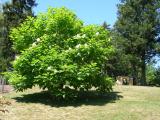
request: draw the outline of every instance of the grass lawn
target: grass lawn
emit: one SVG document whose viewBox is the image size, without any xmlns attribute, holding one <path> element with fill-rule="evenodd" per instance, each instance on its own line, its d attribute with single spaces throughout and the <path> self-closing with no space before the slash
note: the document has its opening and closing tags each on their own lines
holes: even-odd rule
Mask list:
<svg viewBox="0 0 160 120">
<path fill-rule="evenodd" d="M 100 96 L 96 96 L 94 92 L 89 93 L 87 97 L 83 97 L 73 103 L 59 103 L 49 99 L 49 95 L 37 88 L 31 89 L 24 92 L 12 92 L 4 95 L 7 100 L 11 102 L 11 105 L 8 105 L 4 108 L 10 111 L 5 113 L 0 112 L 0 120 L 160 120 L 160 88 L 156 87 L 150 87 L 130 86 L 114 86 L 114 92 Z"/>
</svg>

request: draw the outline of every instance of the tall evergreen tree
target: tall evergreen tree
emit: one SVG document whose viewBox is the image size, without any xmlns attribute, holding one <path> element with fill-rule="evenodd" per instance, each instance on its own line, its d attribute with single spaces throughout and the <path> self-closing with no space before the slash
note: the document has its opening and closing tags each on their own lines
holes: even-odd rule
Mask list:
<svg viewBox="0 0 160 120">
<path fill-rule="evenodd" d="M 15 52 L 12 48 L 12 42 L 10 41 L 9 34 L 10 29 L 17 26 L 24 21 L 27 17 L 28 16 L 34 16 L 32 9 L 35 5 L 36 6 L 35 0 L 11 0 L 11 2 L 7 2 L 2 6 L 3 20 L 3 40 L 0 41 L 1 42 L 0 46 L 1 48 L 0 57 L 6 60 L 7 67 L 6 69 L 10 67 L 10 61 L 12 61 L 13 60 L 15 56 Z M 0 69 L 2 67 L 1 65 Z"/>
<path fill-rule="evenodd" d="M 110 25 L 105 22 L 107 21 L 104 21 L 102 25 L 105 29 L 110 30 L 111 30 Z"/>
<path fill-rule="evenodd" d="M 126 54 L 131 55 L 130 60 L 132 68 L 132 74 L 137 80 L 138 76 L 138 73 L 139 69 L 141 70 L 140 75 L 140 81 L 141 85 L 145 85 L 146 83 L 146 64 L 152 57 L 156 55 L 156 44 L 159 42 L 160 38 L 160 0 L 121 0 L 121 4 L 118 5 L 118 19 L 115 25 L 116 32 L 118 32 L 122 37 L 123 35 L 123 41 L 122 43 L 125 49 L 124 49 Z"/>
<path fill-rule="evenodd" d="M 11 3 L 8 2 L 3 5 L 3 13 L 5 18 L 5 22 L 7 25 L 5 26 L 11 27 L 15 27 L 25 20 L 27 17 L 28 16 L 34 16 L 32 9 L 33 7 L 37 5 L 35 2 L 35 0 L 12 0 Z"/>
<path fill-rule="evenodd" d="M 5 71 L 7 67 L 7 59 L 4 58 L 4 51 L 3 53 L 4 45 L 4 37 L 5 39 L 4 34 L 4 18 L 2 10 L 2 1 L 0 4 L 0 72 L 3 71 Z"/>
</svg>

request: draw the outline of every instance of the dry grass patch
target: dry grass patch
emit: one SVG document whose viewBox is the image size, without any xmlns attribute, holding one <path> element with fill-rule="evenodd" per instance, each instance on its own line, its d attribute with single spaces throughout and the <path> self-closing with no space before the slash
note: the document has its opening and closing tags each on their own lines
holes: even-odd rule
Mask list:
<svg viewBox="0 0 160 120">
<path fill-rule="evenodd" d="M 49 95 L 45 92 L 41 92 L 41 90 L 37 88 L 31 89 L 24 92 L 17 93 L 13 92 L 4 95 L 6 99 L 10 100 L 12 104 L 6 107 L 7 110 L 9 110 L 9 113 L 0 113 L 0 119 L 5 120 L 76 120 L 74 119 L 81 120 L 160 120 L 160 88 L 154 87 L 127 86 L 114 86 L 114 92 L 100 96 L 98 96 L 96 92 L 91 92 L 86 94 L 74 102 L 57 102 L 51 99 Z"/>
</svg>

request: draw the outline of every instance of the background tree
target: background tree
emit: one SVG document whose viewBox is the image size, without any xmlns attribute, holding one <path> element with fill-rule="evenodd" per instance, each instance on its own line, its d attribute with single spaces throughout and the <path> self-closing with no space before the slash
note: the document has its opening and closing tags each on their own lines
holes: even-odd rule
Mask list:
<svg viewBox="0 0 160 120">
<path fill-rule="evenodd" d="M 6 66 L 2 71 L 8 70 L 7 69 L 12 66 L 11 65 L 10 62 L 14 59 L 15 55 L 15 51 L 12 48 L 12 44 L 13 44 L 9 37 L 9 33 L 11 29 L 12 28 L 17 26 L 24 21 L 27 17 L 28 16 L 33 16 L 33 12 L 32 9 L 35 5 L 36 6 L 35 0 L 13 0 L 10 2 L 6 2 L 2 7 L 2 12 L 1 12 L 3 17 L 3 21 L 0 22 L 4 24 L 0 27 L 3 28 L 3 39 L 1 39 L 1 43 L 0 47 L 1 49 L 0 56 L 2 60 L 5 60 Z M 1 66 L 0 68 L 2 68 L 2 64 Z"/>
<path fill-rule="evenodd" d="M 157 68 L 156 69 L 155 74 L 155 78 L 153 82 L 155 85 L 159 85 L 160 87 L 160 67 L 159 67 Z"/>
<path fill-rule="evenodd" d="M 147 67 L 146 72 L 146 76 L 148 85 L 155 85 L 156 74 L 155 76 L 156 72 L 156 68 L 153 66 L 156 66 L 152 63 L 147 64 L 147 65 L 146 69 Z"/>
<path fill-rule="evenodd" d="M 116 79 L 116 77 L 119 76 L 131 76 L 131 71 L 130 66 L 131 66 L 129 62 L 129 56 L 127 56 L 124 52 L 124 48 L 121 43 L 123 40 L 123 38 L 115 32 L 113 28 L 109 27 L 111 26 L 109 25 L 105 22 L 102 24 L 102 28 L 103 27 L 109 31 L 111 35 L 112 40 L 111 42 L 115 49 L 114 55 L 110 56 L 110 57 L 106 62 L 105 66 L 105 70 L 104 72 L 109 75 L 109 76 L 114 78 L 115 81 Z"/>
<path fill-rule="evenodd" d="M 111 30 L 110 25 L 105 22 L 107 21 L 104 21 L 102 25 L 105 29 L 110 30 Z"/>
<path fill-rule="evenodd" d="M 160 25 L 160 10 L 159 12 L 160 5 L 160 1 L 158 0 L 121 0 L 121 4 L 118 5 L 118 19 L 115 25 L 115 29 L 118 34 L 123 37 L 123 41 L 121 43 L 124 48 L 125 54 L 130 56 L 129 58 L 132 68 L 132 75 L 135 77 L 136 81 L 139 77 L 141 85 L 145 85 L 146 83 L 146 63 L 151 60 L 152 57 L 156 55 L 156 45 L 159 41 Z M 139 73 L 140 70 L 140 75 Z"/>
<path fill-rule="evenodd" d="M 2 7 L 2 3 L 0 3 L 0 72 L 5 71 L 6 71 L 7 65 L 7 59 L 4 58 L 3 50 L 4 46 L 4 39 L 5 41 L 4 37 L 5 39 L 4 32 L 4 27 L 5 29 L 4 24 L 4 19 Z"/>
</svg>

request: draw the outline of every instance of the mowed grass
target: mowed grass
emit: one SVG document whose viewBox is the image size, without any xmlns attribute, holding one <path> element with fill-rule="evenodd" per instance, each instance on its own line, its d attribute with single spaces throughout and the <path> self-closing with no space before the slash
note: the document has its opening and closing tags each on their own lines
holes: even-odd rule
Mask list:
<svg viewBox="0 0 160 120">
<path fill-rule="evenodd" d="M 68 103 L 64 102 L 57 102 L 51 99 L 46 92 L 41 92 L 39 88 L 30 89 L 24 92 L 12 92 L 4 95 L 7 100 L 11 102 L 11 105 L 4 107 L 10 112 L 2 113 L 0 111 L 0 119 L 3 120 L 160 120 L 160 88 L 156 87 L 151 87 L 131 86 L 114 86 L 114 91 L 108 95 L 107 93 L 99 97 L 95 92 L 91 92 L 81 98 L 73 103 L 69 102 Z"/>
</svg>

